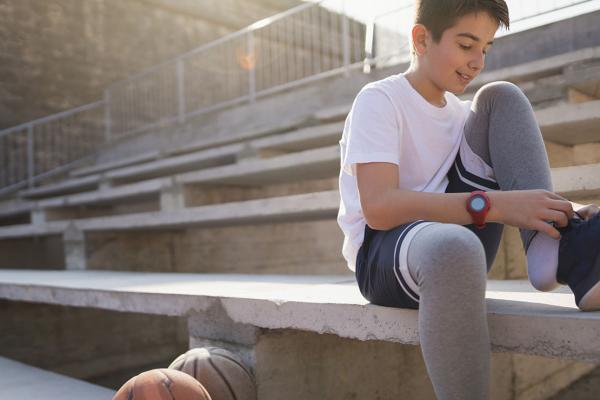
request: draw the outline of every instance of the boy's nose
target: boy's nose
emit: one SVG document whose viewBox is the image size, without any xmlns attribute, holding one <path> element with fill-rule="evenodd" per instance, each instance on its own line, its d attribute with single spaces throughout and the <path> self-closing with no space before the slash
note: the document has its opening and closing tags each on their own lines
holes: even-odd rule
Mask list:
<svg viewBox="0 0 600 400">
<path fill-rule="evenodd" d="M 472 70 L 477 71 L 481 71 L 479 70 L 483 69 L 485 62 L 484 57 L 485 56 L 481 55 L 477 57 L 473 58 L 469 64 L 469 66 Z"/>
</svg>

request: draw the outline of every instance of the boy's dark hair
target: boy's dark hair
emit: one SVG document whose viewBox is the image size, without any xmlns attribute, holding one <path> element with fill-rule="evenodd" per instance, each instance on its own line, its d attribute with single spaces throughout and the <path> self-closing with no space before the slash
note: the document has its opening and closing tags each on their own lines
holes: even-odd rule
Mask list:
<svg viewBox="0 0 600 400">
<path fill-rule="evenodd" d="M 475 12 L 484 11 L 497 20 L 500 26 L 509 27 L 509 13 L 507 5 L 504 0 L 415 0 L 415 12 L 414 23 L 423 25 L 432 33 L 432 37 L 435 43 L 439 43 L 444 31 L 452 27 L 460 17 Z"/>
</svg>

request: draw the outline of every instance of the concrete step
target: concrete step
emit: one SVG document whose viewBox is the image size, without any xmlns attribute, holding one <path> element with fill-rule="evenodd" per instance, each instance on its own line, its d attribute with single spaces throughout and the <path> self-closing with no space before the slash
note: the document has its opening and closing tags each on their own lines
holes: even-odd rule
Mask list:
<svg viewBox="0 0 600 400">
<path fill-rule="evenodd" d="M 571 103 L 576 103 L 600 99 L 600 59 L 588 59 L 568 65 L 557 74 L 530 81 L 518 83 L 534 107 L 545 107 L 554 103 L 560 103 L 566 100 Z"/>
<path fill-rule="evenodd" d="M 490 82 L 502 80 L 510 81 L 514 83 L 518 83 L 530 81 L 562 73 L 563 70 L 571 65 L 575 65 L 600 58 L 600 47 L 590 47 L 578 50 L 517 65 L 484 72 L 477 77 L 468 87 L 468 92 L 474 92 L 480 87 Z"/>
<path fill-rule="evenodd" d="M 3 357 L 0 357 L 0 398 L 7 399 L 52 400 L 107 400 L 114 396 L 116 391 L 73 378 L 38 368 Z"/>
<path fill-rule="evenodd" d="M 38 198 L 73 193 L 96 188 L 104 182 L 107 186 L 113 184 L 120 184 L 173 174 L 196 169 L 212 167 L 235 162 L 237 159 L 265 157 L 334 144 L 340 140 L 344 124 L 334 123 L 300 129 L 271 137 L 252 140 L 246 143 L 235 143 L 161 159 L 132 166 L 119 168 L 101 173 L 78 178 L 73 178 L 59 183 L 26 190 L 21 192 L 21 196 L 25 198 Z"/>
<path fill-rule="evenodd" d="M 239 324 L 270 329 L 295 329 L 362 340 L 378 340 L 412 344 L 419 344 L 417 310 L 383 307 L 371 304 L 361 296 L 353 276 L 336 276 L 217 274 L 140 273 L 126 272 L 78 271 L 0 270 L 0 299 L 97 308 L 117 311 L 182 316 L 206 312 L 215 308 L 226 314 L 214 320 L 225 318 Z M 488 280 L 486 294 L 491 341 L 493 351 L 507 351 L 591 362 L 600 362 L 600 349 L 595 340 L 600 324 L 600 312 L 579 312 L 574 302 L 574 296 L 565 285 L 551 292 L 538 292 L 526 280 L 502 281 Z"/>
<path fill-rule="evenodd" d="M 235 135 L 220 135 L 216 137 L 197 139 L 181 147 L 166 148 L 165 152 L 170 155 L 179 155 L 229 144 L 244 142 L 303 129 L 308 129 L 322 123 L 314 115 L 310 114 L 299 118 L 280 118 L 274 119 L 274 123 L 270 126 L 247 130 Z"/>
<path fill-rule="evenodd" d="M 272 184 L 278 182 L 291 182 L 307 179 L 316 179 L 335 176 L 338 172 L 339 164 L 339 145 L 332 146 L 282 155 L 266 159 L 254 158 L 247 159 L 237 164 L 226 166 L 219 166 L 202 170 L 185 173 L 170 177 L 152 179 L 140 182 L 64 196 L 33 201 L 14 201 L 0 206 L 0 218 L 5 218 L 37 211 L 86 205 L 104 205 L 139 199 L 158 198 L 162 190 L 166 191 L 174 185 L 209 184 L 231 185 L 232 184 L 246 186 Z M 270 143 L 260 143 L 264 146 L 270 146 Z M 289 138 L 284 138 L 283 147 Z"/>
<path fill-rule="evenodd" d="M 277 151 L 287 153 L 322 147 L 339 143 L 342 136 L 344 126 L 343 122 L 335 122 L 302 129 L 275 136 L 255 140 L 249 143 L 250 147 L 255 149 L 259 152 L 272 151 Z"/>
<path fill-rule="evenodd" d="M 575 199 L 595 197 L 600 195 L 600 164 L 585 165 L 557 168 L 552 169 L 552 179 L 555 191 L 569 199 Z"/>
<path fill-rule="evenodd" d="M 541 109 L 535 109 L 536 118 L 540 126 L 544 140 L 566 145 L 576 145 L 600 142 L 600 100 L 574 104 L 565 103 Z M 328 119 L 344 119 L 350 111 L 351 105 L 349 105 L 323 111 L 323 115 L 326 115 Z"/>
<path fill-rule="evenodd" d="M 545 140 L 567 145 L 574 145 L 597 142 L 600 142 L 600 100 L 596 100 L 577 104 L 564 104 L 539 110 L 536 110 L 536 115 Z"/>
<path fill-rule="evenodd" d="M 82 219 L 74 221 L 52 221 L 37 225 L 33 224 L 21 225 L 0 228 L 0 239 L 63 234 L 71 226 L 82 232 L 121 231 L 127 231 L 207 226 L 222 226 L 283 221 L 288 221 L 332 218 L 336 215 L 339 205 L 339 191 L 329 191 L 263 199 L 187 208 L 175 211 L 138 213 L 105 217 Z"/>
<path fill-rule="evenodd" d="M 236 156 L 244 147 L 242 144 L 234 144 L 221 147 L 214 148 L 175 157 L 171 157 L 149 162 L 139 165 L 128 167 L 106 172 L 105 179 L 112 183 L 118 184 L 173 174 L 193 169 L 207 168 L 222 165 L 229 164 L 235 162 Z"/>
<path fill-rule="evenodd" d="M 38 198 L 61 194 L 66 194 L 75 193 L 87 190 L 92 190 L 97 188 L 102 179 L 102 174 L 94 174 L 92 175 L 65 180 L 55 184 L 50 184 L 30 189 L 27 189 L 20 192 L 20 196 L 24 198 Z"/>
<path fill-rule="evenodd" d="M 6 304 L 7 332 L 20 332 L 19 315 L 35 315 L 36 309 L 50 315 L 49 322 L 63 321 L 62 315 L 68 312 L 73 321 L 98 326 L 124 323 L 136 319 L 121 334 L 122 341 L 134 343 L 139 329 L 160 344 L 174 340 L 173 324 L 178 325 L 177 338 L 188 341 L 190 347 L 219 346 L 235 353 L 252 369 L 257 380 L 258 399 L 281 400 L 281 390 L 285 387 L 286 399 L 299 400 L 314 397 L 314 393 L 325 393 L 327 399 L 370 398 L 375 391 L 383 398 L 400 398 L 408 392 L 414 398 L 429 399 L 435 398 L 419 346 L 418 311 L 370 305 L 359 293 L 353 276 L 298 276 L 229 274 L 174 274 L 21 271 L 0 271 L 0 299 Z M 506 282 L 488 281 L 486 299 L 492 349 L 491 391 L 495 400 L 513 400 L 516 393 L 527 398 L 542 399 L 542 394 L 554 394 L 594 367 L 590 363 L 575 360 L 598 360 L 598 350 L 594 340 L 598 322 L 597 313 L 581 313 L 573 307 L 571 295 L 562 290 L 550 293 L 535 292 L 527 282 Z M 401 379 L 403 385 L 385 385 L 394 379 Z M 169 333 L 169 337 L 160 342 L 161 335 Z M 360 369 L 346 367 L 360 363 Z M 83 331 L 72 325 L 75 334 Z"/>
<path fill-rule="evenodd" d="M 148 198 L 158 199 L 162 191 L 167 191 L 177 184 L 184 186 L 206 184 L 251 186 L 266 185 L 284 182 L 294 182 L 303 180 L 333 177 L 339 173 L 339 152 L 338 145 L 282 155 L 266 159 L 251 159 L 241 163 L 180 174 L 173 177 L 154 179 L 121 186 L 55 198 L 46 199 L 33 202 L 13 203 L 0 209 L 0 216 L 5 218 L 30 212 L 37 212 L 42 223 L 47 217 L 39 214 L 46 210 L 86 205 L 103 205 Z M 557 192 L 571 199 L 597 196 L 600 189 L 600 163 L 570 167 L 552 168 L 552 178 Z M 163 209 L 168 210 L 163 201 Z M 181 202 L 185 207 L 185 198 Z M 180 196 L 185 196 L 182 191 Z"/>
<path fill-rule="evenodd" d="M 108 184 L 130 182 L 179 172 L 195 168 L 204 168 L 234 162 L 237 154 L 244 148 L 242 144 L 235 144 L 172 158 L 162 159 L 128 167 L 124 167 L 98 174 L 90 175 L 80 178 L 73 178 L 59 183 L 26 190 L 21 193 L 22 197 L 29 198 L 40 198 L 60 194 L 79 192 L 92 188 L 96 188 L 104 182 Z"/>
<path fill-rule="evenodd" d="M 250 159 L 243 163 L 181 174 L 174 179 L 184 185 L 191 184 L 209 184 L 250 186 L 261 185 L 266 185 L 283 182 L 293 182 L 304 180 L 333 177 L 338 175 L 340 158 L 339 145 L 336 145 L 282 155 L 266 159 Z"/>
<path fill-rule="evenodd" d="M 149 152 L 108 162 L 101 163 L 94 165 L 70 171 L 69 175 L 72 177 L 81 177 L 87 175 L 95 174 L 122 167 L 129 166 L 157 159 L 161 157 L 161 151 L 152 151 Z"/>
</svg>

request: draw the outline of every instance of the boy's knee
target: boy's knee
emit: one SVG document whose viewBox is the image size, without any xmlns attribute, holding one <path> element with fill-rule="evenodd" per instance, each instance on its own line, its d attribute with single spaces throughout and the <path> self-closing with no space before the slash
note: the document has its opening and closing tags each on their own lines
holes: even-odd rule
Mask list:
<svg viewBox="0 0 600 400">
<path fill-rule="evenodd" d="M 499 100 L 504 101 L 514 101 L 515 99 L 526 100 L 527 99 L 522 90 L 518 86 L 513 83 L 506 81 L 494 81 L 486 84 L 480 88 L 477 92 L 476 96 L 480 98 L 491 98 L 495 101 Z"/>
<path fill-rule="evenodd" d="M 416 243 L 415 250 L 411 244 L 411 249 L 420 252 L 419 257 L 427 257 L 432 261 L 431 266 L 434 270 L 439 268 L 439 264 L 445 264 L 452 263 L 466 268 L 480 268 L 486 272 L 486 263 L 485 250 L 479 238 L 470 230 L 463 226 L 456 224 L 436 224 L 437 229 L 423 230 L 424 236 Z"/>
</svg>

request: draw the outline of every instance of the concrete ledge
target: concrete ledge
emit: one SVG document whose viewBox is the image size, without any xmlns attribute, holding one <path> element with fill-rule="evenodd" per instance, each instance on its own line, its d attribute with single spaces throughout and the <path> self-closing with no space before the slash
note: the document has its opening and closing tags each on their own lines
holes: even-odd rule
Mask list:
<svg viewBox="0 0 600 400">
<path fill-rule="evenodd" d="M 0 208 L 0 217 L 4 217 L 28 213 L 34 210 L 94 204 L 102 204 L 117 203 L 126 199 L 147 198 L 154 195 L 158 196 L 159 192 L 172 181 L 185 184 L 209 183 L 247 185 L 258 185 L 307 179 L 315 179 L 335 176 L 338 172 L 339 166 L 339 145 L 288 154 L 267 159 L 252 159 L 240 164 L 213 167 L 181 174 L 171 177 L 157 178 L 93 191 L 40 200 L 36 202 L 30 201 L 19 202 L 15 201 Z"/>
<path fill-rule="evenodd" d="M 53 400 L 106 400 L 114 397 L 115 391 L 80 380 L 31 366 L 6 358 L 0 357 L 0 394 L 3 399 Z"/>
<path fill-rule="evenodd" d="M 288 152 L 297 151 L 326 146 L 338 143 L 342 136 L 344 123 L 337 122 L 333 123 L 302 129 L 275 136 L 255 140 L 250 143 L 250 147 L 258 149 L 271 149 L 284 151 Z"/>
<path fill-rule="evenodd" d="M 202 170 L 178 175 L 175 180 L 184 184 L 212 183 L 219 184 L 252 185 L 262 185 L 280 182 L 291 182 L 305 179 L 316 179 L 336 176 L 339 172 L 340 153 L 338 145 L 298 152 L 265 159 L 255 159 L 246 161 L 242 165 L 238 164 Z"/>
<path fill-rule="evenodd" d="M 77 229 L 84 232 L 91 231 L 124 231 L 154 229 L 184 228 L 194 226 L 219 226 L 270 222 L 333 218 L 337 214 L 339 206 L 339 192 L 335 190 L 280 197 L 187 208 L 166 212 L 152 212 L 83 219 L 72 221 L 50 221 L 43 225 L 18 225 L 0 228 L 0 239 L 61 234 L 72 222 Z"/>
<path fill-rule="evenodd" d="M 95 189 L 103 178 L 100 173 L 79 178 L 75 178 L 63 181 L 56 184 L 45 185 L 40 187 L 25 190 L 21 192 L 21 195 L 26 198 L 32 198 L 45 197 L 57 194 L 65 194 L 79 192 L 88 189 Z"/>
<path fill-rule="evenodd" d="M 574 104 L 566 104 L 547 108 L 536 111 L 536 115 L 545 140 L 567 145 L 573 145 L 596 142 L 600 142 L 600 100 Z"/>
<path fill-rule="evenodd" d="M 152 160 L 161 157 L 161 151 L 152 151 L 150 152 L 109 162 L 99 163 L 95 165 L 71 171 L 69 176 L 76 177 L 80 177 L 91 174 L 98 173 L 118 168 Z"/>
<path fill-rule="evenodd" d="M 256 151 L 265 151 L 274 150 L 284 152 L 298 151 L 337 143 L 341 137 L 343 124 L 338 123 L 301 129 L 284 134 L 262 139 L 256 139 L 245 143 L 235 143 L 184 154 L 148 162 L 143 164 L 120 168 L 94 175 L 77 178 L 72 178 L 59 183 L 23 191 L 23 197 L 37 198 L 60 194 L 67 194 L 90 189 L 96 189 L 102 181 L 115 183 L 149 179 L 183 172 L 195 168 L 207 168 L 235 162 L 236 156 L 248 147 Z M 73 199 L 78 204 L 84 204 L 86 200 Z M 55 203 L 46 203 L 52 206 Z"/>
<path fill-rule="evenodd" d="M 354 278 L 346 276 L 296 276 L 229 274 L 196 274 L 66 271 L 0 270 L 0 298 L 16 301 L 25 301 L 113 310 L 177 316 L 200 315 L 211 310 L 222 308 L 232 322 L 270 329 L 291 329 L 334 334 L 341 337 L 363 340 L 378 340 L 408 344 L 418 344 L 418 311 L 370 305 L 359 292 Z M 600 346 L 597 342 L 597 333 L 600 328 L 600 312 L 579 312 L 574 303 L 574 297 L 565 285 L 552 292 L 538 292 L 526 281 L 489 281 L 487 285 L 486 299 L 492 347 L 493 351 L 504 351 L 593 362 L 600 362 Z"/>
<path fill-rule="evenodd" d="M 600 142 L 600 100 L 574 104 L 563 104 L 546 108 L 535 110 L 535 115 L 541 129 L 544 140 L 569 145 L 573 145 Z M 346 117 L 350 110 L 350 105 L 322 112 L 327 114 L 327 118 L 332 119 L 336 118 L 341 119 Z M 474 94 L 460 96 L 464 99 Z"/>
<path fill-rule="evenodd" d="M 339 192 L 334 190 L 322 192 L 186 208 L 164 212 L 133 213 L 125 215 L 80 219 L 76 223 L 78 228 L 86 231 L 163 228 L 191 225 L 204 225 L 208 226 L 223 225 L 299 218 L 332 217 L 339 206 Z M 261 160 L 250 161 L 242 165 L 223 166 L 179 175 L 174 178 L 179 185 L 208 183 L 250 185 L 333 176 L 337 171 L 340 156 L 336 145 L 325 148 L 312 150 Z M 40 207 L 52 207 L 117 201 L 121 199 L 158 194 L 172 179 L 162 178 L 101 191 L 80 194 L 58 199 L 39 201 Z M 557 193 L 572 199 L 600 195 L 600 164 L 584 165 L 551 169 L 552 180 Z M 0 227 L 0 239 L 62 233 L 67 224 L 66 220 L 49 222 L 39 225 L 31 224 Z M 269 207 L 267 213 L 261 207 Z M 7 216 L 8 210 L 2 213 Z"/>
<path fill-rule="evenodd" d="M 595 59 L 600 57 L 600 47 L 590 47 L 582 49 L 521 64 L 489 71 L 483 73 L 474 80 L 468 87 L 468 91 L 475 91 L 480 87 L 490 82 L 501 80 L 506 80 L 517 83 L 540 78 L 562 72 L 564 68 L 571 64 L 589 60 Z"/>
<path fill-rule="evenodd" d="M 195 168 L 203 168 L 221 165 L 231 163 L 235 161 L 235 155 L 244 147 L 240 144 L 234 144 L 217 148 L 209 149 L 195 153 L 148 162 L 141 165 L 122 168 L 112 171 L 106 172 L 106 178 L 112 181 L 127 181 L 144 179 L 171 174 Z"/>
<path fill-rule="evenodd" d="M 600 164 L 590 164 L 586 165 L 557 168 L 552 168 L 552 179 L 554 186 L 554 190 L 558 193 L 569 198 L 591 197 L 600 195 Z"/>
<path fill-rule="evenodd" d="M 41 200 L 37 201 L 37 207 L 42 209 L 47 208 L 65 207 L 96 203 L 94 204 L 113 203 L 125 199 L 145 198 L 152 195 L 157 195 L 163 185 L 170 180 L 168 178 L 159 178 L 116 187 L 104 188 L 98 190 L 60 197 Z"/>
<path fill-rule="evenodd" d="M 0 203 L 0 218 L 13 216 L 21 214 L 27 214 L 37 207 L 35 201 L 19 200 L 11 200 Z"/>
<path fill-rule="evenodd" d="M 169 149 L 168 154 L 172 155 L 183 154 L 213 147 L 226 145 L 259 138 L 303 128 L 314 125 L 320 121 L 314 119 L 314 115 L 290 121 L 289 119 L 283 120 L 279 117 L 273 126 L 260 129 L 252 130 L 233 136 L 210 138 L 197 140 L 184 147 Z"/>
</svg>

